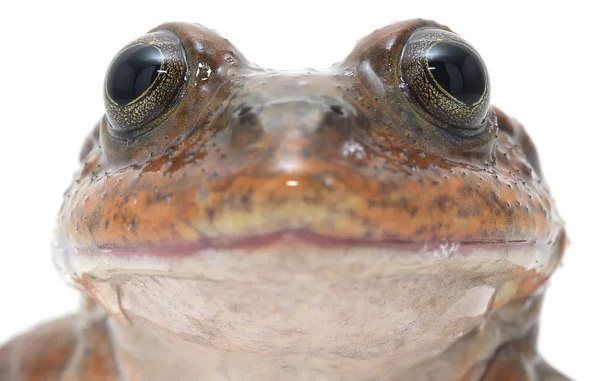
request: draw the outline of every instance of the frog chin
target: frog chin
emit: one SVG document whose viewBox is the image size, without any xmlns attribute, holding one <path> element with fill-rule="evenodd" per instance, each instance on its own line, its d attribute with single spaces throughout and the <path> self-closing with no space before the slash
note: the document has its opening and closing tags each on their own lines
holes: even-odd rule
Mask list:
<svg viewBox="0 0 600 381">
<path fill-rule="evenodd" d="M 375 245 L 324 245 L 292 238 L 283 238 L 257 247 L 206 248 L 187 255 L 124 254 L 113 251 L 61 255 L 60 267 L 113 317 L 116 324 L 129 325 L 217 351 L 239 351 L 256 354 L 297 352 L 357 359 L 381 358 L 402 355 L 414 363 L 443 350 L 461 336 L 477 327 L 488 313 L 511 301 L 533 293 L 542 285 L 558 263 L 559 246 L 532 244 L 460 244 L 456 243 Z"/>
</svg>

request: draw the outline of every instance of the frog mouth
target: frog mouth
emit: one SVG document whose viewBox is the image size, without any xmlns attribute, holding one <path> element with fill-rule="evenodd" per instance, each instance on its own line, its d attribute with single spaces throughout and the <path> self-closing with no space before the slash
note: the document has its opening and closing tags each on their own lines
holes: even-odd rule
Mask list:
<svg viewBox="0 0 600 381">
<path fill-rule="evenodd" d="M 258 258 L 269 258 L 275 262 L 281 262 L 293 257 L 309 257 L 313 260 L 327 262 L 332 268 L 345 261 L 347 256 L 359 256 L 364 263 L 379 257 L 395 261 L 399 260 L 408 263 L 438 262 L 451 258 L 485 258 L 519 263 L 523 268 L 534 268 L 548 262 L 550 257 L 557 252 L 558 245 L 550 246 L 530 241 L 518 240 L 485 240 L 453 241 L 445 240 L 421 242 L 398 238 L 378 239 L 326 236 L 305 230 L 284 230 L 275 232 L 240 238 L 227 238 L 221 237 L 181 244 L 152 246 L 138 246 L 111 245 L 91 247 L 80 247 L 60 245 L 53 245 L 53 257 L 56 267 L 64 274 L 76 278 L 86 273 L 106 276 L 121 272 L 132 273 L 149 271 L 164 274 L 187 274 L 192 277 L 199 273 L 206 273 L 207 269 L 202 269 L 200 264 L 218 257 L 222 263 L 251 263 Z M 258 271 L 248 264 L 250 271 Z"/>
<path fill-rule="evenodd" d="M 514 245 L 534 245 L 534 242 L 521 239 L 510 240 L 504 239 L 476 239 L 456 241 L 445 239 L 433 241 L 420 241 L 394 237 L 380 238 L 337 236 L 325 235 L 302 229 L 291 230 L 291 229 L 255 235 L 239 237 L 217 236 L 186 243 L 147 246 L 143 245 L 104 245 L 93 248 L 88 247 L 74 249 L 77 254 L 93 255 L 102 253 L 129 256 L 145 256 L 168 257 L 187 256 L 210 251 L 241 251 L 254 252 L 274 246 L 279 246 L 304 244 L 325 250 L 340 248 L 364 248 L 383 249 L 416 252 L 422 252 L 432 248 L 447 247 L 460 248 L 460 252 L 468 252 L 469 248 Z"/>
<path fill-rule="evenodd" d="M 54 246 L 54 262 L 66 282 L 74 282 L 99 301 L 113 315 L 126 320 L 121 310 L 123 301 L 126 311 L 138 310 L 133 304 L 138 297 L 130 294 L 132 288 L 159 285 L 158 294 L 167 292 L 170 298 L 182 298 L 177 293 L 183 290 L 190 293 L 189 300 L 196 299 L 206 302 L 207 288 L 215 287 L 227 295 L 224 300 L 239 297 L 254 288 L 258 294 L 266 292 L 298 293 L 297 297 L 308 300 L 327 289 L 344 289 L 344 296 L 357 284 L 376 294 L 405 283 L 407 288 L 419 288 L 409 281 L 417 277 L 434 289 L 440 289 L 449 276 L 456 277 L 458 284 L 463 274 L 476 280 L 481 276 L 489 278 L 491 283 L 503 279 L 517 279 L 516 283 L 511 283 L 506 295 L 499 298 L 498 304 L 523 293 L 530 293 L 542 285 L 559 263 L 561 247 L 522 241 L 436 241 L 420 242 L 398 239 L 378 239 L 329 237 L 302 230 L 293 230 L 228 240 L 216 239 L 180 245 L 144 247 L 108 247 L 82 248 Z M 155 296 L 144 294 L 147 299 Z"/>
<path fill-rule="evenodd" d="M 446 309 L 439 306 L 449 300 L 467 295 L 467 299 L 449 302 L 468 317 L 478 316 L 542 285 L 556 265 L 555 253 L 546 246 L 530 242 L 510 241 L 417 242 L 399 239 L 380 239 L 327 237 L 303 230 L 287 230 L 262 235 L 228 240 L 222 238 L 180 245 L 149 247 L 64 248 L 55 252 L 55 260 L 64 277 L 74 282 L 103 306 L 114 319 L 133 324 L 149 322 L 167 330 L 180 323 L 186 323 L 189 316 L 197 317 L 193 322 L 206 321 L 209 328 L 216 326 L 234 330 L 246 327 L 242 320 L 256 322 L 262 332 L 277 332 L 278 338 L 299 334 L 288 326 L 289 321 L 301 320 L 309 332 L 322 324 L 342 331 L 348 328 L 346 316 L 363 316 L 372 323 L 405 321 L 405 312 L 421 308 L 425 295 L 432 298 L 432 308 L 439 308 L 439 313 L 426 313 L 441 316 Z M 207 342 L 196 324 L 184 333 Z M 252 349 L 262 339 L 253 331 L 239 336 L 250 338 Z M 220 348 L 223 343 L 208 341 L 208 345 Z M 381 316 L 369 318 L 374 311 L 384 311 Z M 265 343 L 264 350 L 273 350 Z"/>
</svg>

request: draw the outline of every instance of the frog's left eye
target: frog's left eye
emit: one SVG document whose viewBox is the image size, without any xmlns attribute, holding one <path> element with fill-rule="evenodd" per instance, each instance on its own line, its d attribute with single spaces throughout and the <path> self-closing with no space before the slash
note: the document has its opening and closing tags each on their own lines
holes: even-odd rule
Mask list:
<svg viewBox="0 0 600 381">
<path fill-rule="evenodd" d="M 480 56 L 469 44 L 456 34 L 436 28 L 424 28 L 414 32 L 406 43 L 400 60 L 401 78 L 406 83 L 411 96 L 419 103 L 421 108 L 449 131 L 468 136 L 476 134 L 484 128 L 486 118 L 490 109 L 490 91 L 487 70 Z"/>
<path fill-rule="evenodd" d="M 137 136 L 163 121 L 174 109 L 183 94 L 185 88 L 187 67 L 184 50 L 177 36 L 169 32 L 162 31 L 149 34 L 131 43 L 119 52 L 112 62 L 107 73 L 105 83 L 105 103 L 106 113 L 109 123 L 109 131 L 113 136 L 124 139 Z"/>
</svg>

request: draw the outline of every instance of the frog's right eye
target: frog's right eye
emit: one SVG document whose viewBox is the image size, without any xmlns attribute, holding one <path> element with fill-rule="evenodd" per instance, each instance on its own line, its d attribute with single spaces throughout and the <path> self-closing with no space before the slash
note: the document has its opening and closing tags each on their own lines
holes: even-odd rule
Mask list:
<svg viewBox="0 0 600 381">
<path fill-rule="evenodd" d="M 425 115 L 433 118 L 437 125 L 443 126 L 450 132 L 463 136 L 474 136 L 485 130 L 487 118 L 490 114 L 490 90 L 488 74 L 484 62 L 474 48 L 459 36 L 451 32 L 434 28 L 422 28 L 415 31 L 405 44 L 400 60 L 400 72 L 402 80 L 406 83 L 411 96 L 425 113 Z"/>
<path fill-rule="evenodd" d="M 127 139 L 140 135 L 162 122 L 175 108 L 182 97 L 185 90 L 187 67 L 185 53 L 178 37 L 170 32 L 161 31 L 149 34 L 131 43 L 121 50 L 113 60 L 106 75 L 104 96 L 105 100 L 106 115 L 109 122 L 109 131 L 111 135 L 118 138 Z"/>
</svg>

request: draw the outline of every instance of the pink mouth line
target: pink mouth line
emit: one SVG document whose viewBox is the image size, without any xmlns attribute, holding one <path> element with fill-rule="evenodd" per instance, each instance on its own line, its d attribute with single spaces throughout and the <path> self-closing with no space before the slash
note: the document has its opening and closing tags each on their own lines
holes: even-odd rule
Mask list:
<svg viewBox="0 0 600 381">
<path fill-rule="evenodd" d="M 425 247 L 438 248 L 444 245 L 455 245 L 472 247 L 494 245 L 521 245 L 525 244 L 534 245 L 534 241 L 520 240 L 507 240 L 497 239 L 483 240 L 449 241 L 445 240 L 437 241 L 425 241 L 421 242 L 399 239 L 385 239 L 347 238 L 326 236 L 304 230 L 284 230 L 262 235 L 245 237 L 237 239 L 225 238 L 209 238 L 194 242 L 181 244 L 150 246 L 146 245 L 134 246 L 105 245 L 94 248 L 87 247 L 77 249 L 78 254 L 84 252 L 90 256 L 99 253 L 114 253 L 119 255 L 134 256 L 144 255 L 157 256 L 184 256 L 210 250 L 246 250 L 250 251 L 270 246 L 279 241 L 287 241 L 291 245 L 301 243 L 307 243 L 323 248 L 356 247 L 364 247 L 381 248 L 402 246 L 403 249 L 412 249 L 416 251 Z"/>
</svg>

